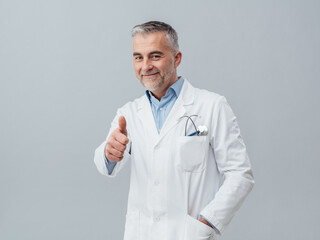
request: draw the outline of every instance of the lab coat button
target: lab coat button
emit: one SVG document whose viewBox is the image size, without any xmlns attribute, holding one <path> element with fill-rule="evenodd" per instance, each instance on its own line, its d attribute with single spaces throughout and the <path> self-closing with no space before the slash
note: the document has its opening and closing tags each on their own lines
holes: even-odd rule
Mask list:
<svg viewBox="0 0 320 240">
<path fill-rule="evenodd" d="M 160 180 L 155 180 L 154 183 L 155 186 L 158 186 L 160 182 L 158 181 Z"/>
<path fill-rule="evenodd" d="M 154 220 L 155 222 L 159 222 L 160 221 L 160 217 L 155 217 Z"/>
</svg>

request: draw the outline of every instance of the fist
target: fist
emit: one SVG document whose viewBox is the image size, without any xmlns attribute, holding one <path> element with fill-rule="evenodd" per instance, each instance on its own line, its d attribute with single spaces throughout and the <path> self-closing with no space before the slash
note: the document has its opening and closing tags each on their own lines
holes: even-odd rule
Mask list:
<svg viewBox="0 0 320 240">
<path fill-rule="evenodd" d="M 114 161 L 118 162 L 122 160 L 123 159 L 123 155 L 126 148 L 126 146 L 129 141 L 128 137 L 127 136 L 126 121 L 124 117 L 125 116 L 120 116 L 118 122 L 119 120 L 119 127 L 112 132 L 107 141 L 105 149 L 105 155 L 109 161 Z"/>
</svg>

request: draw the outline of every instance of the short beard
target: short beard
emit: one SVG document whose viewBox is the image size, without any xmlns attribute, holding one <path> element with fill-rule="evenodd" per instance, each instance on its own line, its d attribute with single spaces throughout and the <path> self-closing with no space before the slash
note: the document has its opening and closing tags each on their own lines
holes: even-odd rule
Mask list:
<svg viewBox="0 0 320 240">
<path fill-rule="evenodd" d="M 161 77 L 159 82 L 152 86 L 148 86 L 148 88 L 146 82 L 141 81 L 143 85 L 147 90 L 151 91 L 151 92 L 156 90 L 160 88 L 164 83 L 164 76 L 159 76 Z M 151 82 L 154 80 L 146 80 Z"/>
</svg>

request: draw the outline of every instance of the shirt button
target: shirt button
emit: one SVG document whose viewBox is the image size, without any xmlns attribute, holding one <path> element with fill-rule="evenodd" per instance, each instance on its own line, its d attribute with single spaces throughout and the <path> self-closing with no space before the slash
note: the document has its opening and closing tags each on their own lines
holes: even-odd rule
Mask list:
<svg viewBox="0 0 320 240">
<path fill-rule="evenodd" d="M 160 108 L 160 111 L 164 110 L 162 109 L 164 108 Z"/>
</svg>

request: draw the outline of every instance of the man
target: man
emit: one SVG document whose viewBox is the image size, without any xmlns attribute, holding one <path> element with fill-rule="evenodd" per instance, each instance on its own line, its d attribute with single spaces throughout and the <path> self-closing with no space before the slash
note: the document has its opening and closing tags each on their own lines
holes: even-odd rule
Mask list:
<svg viewBox="0 0 320 240">
<path fill-rule="evenodd" d="M 114 177 L 129 159 L 131 163 L 131 176 L 124 240 L 193 240 L 216 239 L 224 230 L 254 185 L 251 167 L 235 116 L 224 97 L 214 93 L 195 88 L 185 79 L 177 76 L 177 68 L 180 64 L 182 55 L 179 50 L 177 33 L 169 24 L 152 21 L 134 27 L 132 31 L 133 41 L 133 62 L 136 76 L 147 90 L 145 95 L 125 105 L 118 110 L 107 138 L 96 150 L 94 160 L 99 172 L 107 176 Z"/>
</svg>

